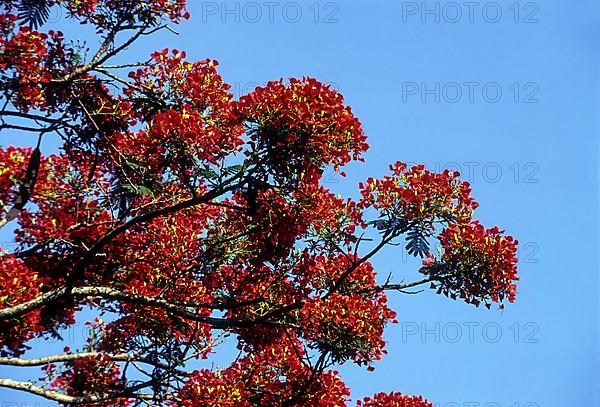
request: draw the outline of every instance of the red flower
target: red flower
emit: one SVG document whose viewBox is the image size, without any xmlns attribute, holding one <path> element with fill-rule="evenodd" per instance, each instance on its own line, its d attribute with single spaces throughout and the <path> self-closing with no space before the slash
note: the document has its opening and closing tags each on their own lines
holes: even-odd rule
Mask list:
<svg viewBox="0 0 600 407">
<path fill-rule="evenodd" d="M 44 284 L 44 278 L 27 267 L 22 260 L 17 259 L 14 255 L 3 253 L 0 247 L 0 309 L 11 307 L 35 299 L 42 291 Z M 24 344 L 44 329 L 39 325 L 40 315 L 39 310 L 28 314 L 24 318 L 14 319 L 7 321 L 0 321 L 0 355 L 21 355 L 24 351 Z"/>
<path fill-rule="evenodd" d="M 360 184 L 362 199 L 359 203 L 362 208 L 372 207 L 382 212 L 387 213 L 394 217 L 401 218 L 411 221 L 429 219 L 470 218 L 472 212 L 478 205 L 470 195 L 471 190 L 468 182 L 458 180 L 459 173 L 446 170 L 441 173 L 433 173 L 425 169 L 423 165 L 414 166 L 408 169 L 404 163 L 398 162 L 390 167 L 394 174 L 378 180 L 370 178 L 364 183 Z"/>
<path fill-rule="evenodd" d="M 389 393 L 378 393 L 373 396 L 373 398 L 367 397 L 361 401 L 357 401 L 357 406 L 366 407 L 433 407 L 433 404 L 429 402 L 420 396 L 410 396 L 395 392 Z"/>
<path fill-rule="evenodd" d="M 52 382 L 51 386 L 55 389 L 64 390 L 69 396 L 82 397 L 92 395 L 118 393 L 123 387 L 119 365 L 106 356 L 95 356 L 91 357 L 79 358 L 67 364 L 66 369 Z M 117 398 L 99 403 L 84 403 L 83 406 L 113 406 L 124 407 L 132 405 L 132 402 L 124 398 Z"/>
<path fill-rule="evenodd" d="M 302 323 L 305 328 L 304 336 L 321 350 L 331 352 L 334 360 L 338 362 L 343 362 L 350 359 L 359 364 L 369 364 L 373 361 L 381 359 L 381 355 L 387 353 L 384 349 L 385 343 L 382 337 L 384 326 L 395 318 L 396 313 L 386 306 L 386 296 L 381 294 L 374 299 L 367 299 L 357 294 L 345 295 L 333 294 L 326 299 L 317 297 L 306 304 L 302 310 Z"/>
<path fill-rule="evenodd" d="M 428 259 L 423 261 L 422 273 L 430 275 L 436 282 L 432 284 L 437 288 L 439 293 L 449 294 L 454 298 L 458 296 L 467 302 L 478 306 L 482 300 L 489 309 L 489 301 L 496 302 L 501 302 L 506 298 L 510 302 L 514 302 L 516 295 L 516 286 L 514 282 L 518 280 L 517 271 L 517 259 L 516 255 L 518 242 L 510 236 L 502 236 L 503 232 L 496 227 L 486 229 L 477 221 L 465 224 L 452 224 L 438 236 L 442 246 L 441 258 L 437 259 L 432 256 Z"/>
<path fill-rule="evenodd" d="M 328 86 L 312 78 L 292 79 L 286 85 L 283 80 L 269 82 L 264 88 L 260 87 L 249 94 L 241 97 L 237 105 L 241 119 L 257 126 L 252 140 L 259 145 L 264 145 L 270 152 L 275 166 L 297 162 L 301 165 L 311 164 L 317 167 L 327 164 L 333 164 L 335 168 L 345 165 L 352 159 L 360 159 L 361 154 L 369 148 L 359 120 L 352 113 L 351 109 L 343 104 L 343 97 Z"/>
</svg>

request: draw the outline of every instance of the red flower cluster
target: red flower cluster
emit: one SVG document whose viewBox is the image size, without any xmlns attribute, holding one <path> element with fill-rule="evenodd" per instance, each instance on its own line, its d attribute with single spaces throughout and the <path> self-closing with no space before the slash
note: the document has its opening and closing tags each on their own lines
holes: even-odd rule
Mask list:
<svg viewBox="0 0 600 407">
<path fill-rule="evenodd" d="M 68 369 L 64 370 L 51 384 L 52 388 L 65 391 L 66 394 L 77 397 L 83 397 L 93 395 L 109 395 L 123 390 L 124 384 L 121 378 L 121 371 L 119 365 L 104 355 L 76 359 L 68 364 Z M 134 404 L 125 398 L 116 398 L 98 403 L 84 403 L 83 406 L 120 407 L 126 407 Z"/>
<path fill-rule="evenodd" d="M 20 183 L 24 178 L 28 164 L 28 160 L 32 153 L 33 149 L 29 148 L 22 148 L 10 146 L 5 149 L 0 147 L 0 214 L 4 214 L 10 208 L 14 202 L 15 195 Z"/>
<path fill-rule="evenodd" d="M 200 251 L 199 232 L 210 218 L 216 214 L 208 208 L 194 208 L 163 218 L 159 218 L 150 223 L 142 230 L 131 230 L 109 248 L 107 263 L 120 264 L 120 269 L 112 277 L 117 287 L 127 293 L 152 297 L 162 296 L 167 301 L 179 302 L 183 299 L 186 304 L 210 304 L 214 302 L 214 298 L 208 286 L 185 271 L 195 266 L 200 267 L 202 262 L 198 259 Z M 150 308 L 126 302 L 120 305 L 120 317 L 106 325 L 99 346 L 103 349 L 109 351 L 113 349 L 129 350 L 137 340 L 144 336 L 148 337 L 209 343 L 211 332 L 210 326 L 204 324 L 200 325 L 193 321 L 183 321 L 177 324 L 173 324 L 169 313 L 159 308 Z M 198 310 L 199 315 L 210 316 L 211 309 L 206 308 Z M 210 346 L 206 346 L 204 355 L 211 351 Z"/>
<path fill-rule="evenodd" d="M 371 262 L 360 262 L 359 258 L 350 254 L 344 253 L 333 256 L 325 256 L 321 255 L 313 256 L 307 250 L 303 252 L 302 260 L 298 265 L 295 270 L 298 276 L 298 280 L 302 286 L 307 288 L 319 295 L 325 294 L 329 290 L 344 276 L 347 275 L 337 291 L 346 294 L 354 292 L 367 291 L 376 285 L 375 273 Z M 346 273 L 353 267 L 353 271 L 349 274 Z M 353 266 L 359 264 L 356 268 Z"/>
<path fill-rule="evenodd" d="M 300 208 L 300 214 L 298 218 L 308 223 L 307 236 L 313 245 L 321 246 L 333 242 L 351 245 L 356 240 L 354 235 L 357 227 L 366 227 L 362 219 L 362 212 L 356 202 L 350 198 L 344 200 L 341 196 L 337 196 L 319 184 L 308 183 L 303 190 L 295 193 L 294 196 Z"/>
<path fill-rule="evenodd" d="M 46 158 L 42 157 L 35 189 L 30 199 L 37 207 L 36 211 L 23 210 L 20 215 L 20 222 L 21 228 L 17 234 L 17 240 L 24 245 L 45 244 L 52 241 L 59 240 L 74 248 L 81 248 L 88 247 L 108 229 L 108 224 L 112 218 L 108 210 L 102 207 L 99 200 L 102 191 L 97 190 L 82 194 L 85 184 L 92 179 L 101 187 L 108 188 L 108 181 L 102 178 L 101 167 L 85 161 L 77 163 L 72 155 L 64 155 L 52 155 Z"/>
<path fill-rule="evenodd" d="M 227 90 L 231 87 L 224 82 L 216 70 L 217 62 L 209 60 L 192 63 L 185 61 L 185 53 L 173 50 L 171 54 L 168 49 L 153 53 L 151 66 L 129 73 L 134 83 L 124 91 L 133 102 L 138 119 L 149 121 L 148 129 L 115 133 L 112 138 L 114 160 L 119 162 L 119 156 L 123 156 L 144 170 L 148 174 L 161 178 L 168 172 L 177 176 L 180 181 L 189 180 L 198 169 L 197 163 L 216 164 L 224 157 L 238 150 L 242 143 L 243 126 L 234 123 L 234 107 L 231 93 Z"/>
<path fill-rule="evenodd" d="M 291 339 L 257 349 L 251 356 L 244 357 L 230 367 L 215 373 L 204 369 L 194 372 L 180 392 L 183 406 L 215 405 L 222 406 L 249 406 L 262 405 L 273 406 L 277 405 L 318 406 L 326 407 L 335 406 L 345 406 L 350 393 L 336 371 L 327 371 L 314 375 L 308 365 L 304 364 L 300 358 L 305 354 L 297 341 Z"/>
<path fill-rule="evenodd" d="M 36 298 L 42 290 L 44 283 L 44 279 L 27 267 L 22 260 L 18 259 L 13 254 L 2 253 L 0 247 L 0 309 L 7 308 Z M 24 353 L 24 343 L 33 338 L 43 327 L 36 327 L 39 321 L 40 315 L 39 310 L 28 314 L 24 318 L 14 319 L 7 321 L 0 321 L 0 356 L 17 355 Z"/>
<path fill-rule="evenodd" d="M 300 219 L 298 215 L 301 208 L 283 194 L 270 189 L 254 191 L 251 198 L 248 192 L 235 194 L 232 199 L 224 202 L 225 206 L 234 206 L 245 210 L 225 209 L 210 233 L 220 234 L 225 233 L 232 236 L 243 235 L 244 246 L 240 252 L 240 260 L 244 263 L 250 261 L 254 265 L 264 261 L 282 259 L 288 256 L 296 240 L 306 231 L 309 220 Z"/>
<path fill-rule="evenodd" d="M 132 23 L 137 20 L 140 22 L 153 22 L 160 21 L 161 17 L 165 16 L 175 23 L 179 23 L 181 19 L 188 19 L 190 15 L 186 8 L 187 0 L 155 0 L 140 2 L 133 2 L 126 0 L 80 0 L 76 1 L 64 0 L 56 0 L 51 3 L 56 3 L 66 8 L 71 16 L 84 24 L 91 24 L 97 27 L 99 31 L 107 31 L 115 26 L 118 19 L 114 11 L 119 9 L 122 18 Z"/>
<path fill-rule="evenodd" d="M 25 112 L 31 108 L 42 107 L 45 103 L 45 89 L 52 76 L 45 66 L 47 54 L 47 45 L 48 35 L 23 27 L 13 36 L 11 32 L 17 19 L 15 15 L 5 14 L 0 17 L 0 47 L 3 51 L 0 55 L 0 69 L 7 74 L 12 74 L 13 86 L 16 92 L 17 103 Z"/>
<path fill-rule="evenodd" d="M 303 320 L 302 325 L 306 327 L 304 335 L 315 347 L 331 351 L 335 357 L 342 361 L 350 359 L 360 364 L 369 364 L 387 352 L 384 350 L 385 342 L 382 338 L 384 326 L 390 322 L 395 322 L 396 313 L 388 307 L 385 294 L 373 290 L 376 284 L 375 274 L 371 262 L 361 262 L 359 258 L 347 254 L 341 254 L 337 256 L 321 256 L 311 257 L 304 251 L 302 262 L 298 265 L 297 270 L 300 284 L 307 290 L 316 294 L 303 308 L 301 313 Z M 337 292 L 327 297 L 327 293 L 338 284 Z"/>
<path fill-rule="evenodd" d="M 175 49 L 171 50 L 167 48 L 151 54 L 152 63 L 148 66 L 128 74 L 135 81 L 126 91 L 127 96 L 135 98 L 145 96 L 151 99 L 145 100 L 149 105 L 154 97 L 155 102 L 160 101 L 168 105 L 189 105 L 209 116 L 214 120 L 228 118 L 232 113 L 233 107 L 230 103 L 233 96 L 229 91 L 230 85 L 226 84 L 216 70 L 219 62 L 209 59 L 193 62 L 186 61 L 186 52 Z"/>
<path fill-rule="evenodd" d="M 478 306 L 482 300 L 489 309 L 490 302 L 501 302 L 506 298 L 510 302 L 514 302 L 516 295 L 516 286 L 514 282 L 518 280 L 517 271 L 517 241 L 510 236 L 502 236 L 503 232 L 496 227 L 485 229 L 479 222 L 475 221 L 467 224 L 452 224 L 440 234 L 439 238 L 443 251 L 439 260 L 432 255 L 427 259 L 423 261 L 424 266 L 420 271 L 439 281 L 434 284 L 439 291 L 454 298 L 458 295 L 468 303 L 472 303 Z"/>
<path fill-rule="evenodd" d="M 369 148 L 359 120 L 353 115 L 351 109 L 343 104 L 343 98 L 339 93 L 328 86 L 312 78 L 305 78 L 301 80 L 291 79 L 287 85 L 282 80 L 269 82 L 265 87 L 259 87 L 248 95 L 242 96 L 237 105 L 242 120 L 255 124 L 258 128 L 253 141 L 261 146 L 265 145 L 274 160 L 282 161 L 282 159 L 303 164 L 307 161 L 317 167 L 327 164 L 333 164 L 335 168 L 345 165 L 352 159 L 360 159 L 361 154 Z"/>
<path fill-rule="evenodd" d="M 356 225 L 361 223 L 361 214 L 352 200 L 344 200 L 336 197 L 324 187 L 310 183 L 302 186 L 290 194 L 283 190 L 268 189 L 238 193 L 224 203 L 226 205 L 236 205 L 247 209 L 245 213 L 238 210 L 227 210 L 221 219 L 227 219 L 227 224 L 220 222 L 221 227 L 227 229 L 229 234 L 233 235 L 246 232 L 249 236 L 245 251 L 263 260 L 280 258 L 285 258 L 290 252 L 295 242 L 303 238 L 311 239 L 313 245 L 326 244 L 324 242 L 349 243 L 354 240 L 353 235 Z"/>
<path fill-rule="evenodd" d="M 446 170 L 441 173 L 434 173 L 425 169 L 423 165 L 417 165 L 407 169 L 406 163 L 398 162 L 390 167 L 394 174 L 390 176 L 386 176 L 379 180 L 370 178 L 364 183 L 360 184 L 362 199 L 359 204 L 362 208 L 372 207 L 382 212 L 411 221 L 427 219 L 442 219 L 450 217 L 461 218 L 470 217 L 472 212 L 478 205 L 470 195 L 471 190 L 468 182 L 458 180 L 459 173 Z"/>
<path fill-rule="evenodd" d="M 350 359 L 359 364 L 369 365 L 372 361 L 381 359 L 381 355 L 387 353 L 384 349 L 385 342 L 382 338 L 384 328 L 387 323 L 393 321 L 396 315 L 386 304 L 387 300 L 385 295 L 380 295 L 373 299 L 366 299 L 363 295 L 357 294 L 344 295 L 335 293 L 326 298 L 317 297 L 306 303 L 302 309 L 302 324 L 305 328 L 304 336 L 321 350 L 331 352 L 333 359 L 337 362 L 344 362 Z"/>
<path fill-rule="evenodd" d="M 434 255 L 429 251 L 421 272 L 428 275 L 433 279 L 432 288 L 437 288 L 438 292 L 454 298 L 459 296 L 469 303 L 477 305 L 483 300 L 489 308 L 488 301 L 502 302 L 505 297 L 511 302 L 515 299 L 516 263 L 516 242 L 510 237 L 503 237 L 497 228 L 485 229 L 477 221 L 472 221 L 473 211 L 479 206 L 470 195 L 471 190 L 469 184 L 458 179 L 459 173 L 446 170 L 441 173 L 432 173 L 420 165 L 407 169 L 406 164 L 399 162 L 389 167 L 394 174 L 377 180 L 370 177 L 365 184 L 360 184 L 362 196 L 359 206 L 364 209 L 371 207 L 378 210 L 386 225 L 401 224 L 403 228 L 402 233 L 410 233 L 413 226 L 425 231 L 427 237 L 432 236 L 438 223 L 446 226 L 438 237 L 441 243 L 443 252 L 440 260 L 436 260 Z"/>
<path fill-rule="evenodd" d="M 2 73 L 0 77 L 5 91 L 10 91 L 14 106 L 26 113 L 31 109 L 45 110 L 51 112 L 56 111 L 58 105 L 66 103 L 68 99 L 72 97 L 71 89 L 63 83 L 56 83 L 52 81 L 59 78 L 75 67 L 79 66 L 74 49 L 64 44 L 63 32 L 51 30 L 46 33 L 37 31 L 27 26 L 20 24 L 16 11 L 16 1 L 8 1 L 0 5 L 0 69 Z M 56 2 L 48 1 L 48 7 L 52 6 Z"/>
<path fill-rule="evenodd" d="M 218 372 L 213 372 L 206 369 L 202 369 L 192 373 L 189 379 L 181 390 L 179 394 L 182 400 L 182 404 L 177 404 L 173 403 L 172 406 L 185 407 L 208 406 L 212 405 L 219 406 L 231 406 L 250 407 L 254 405 L 249 401 L 250 392 L 246 390 L 245 384 L 237 374 L 238 372 L 230 369 Z"/>
<path fill-rule="evenodd" d="M 377 393 L 372 398 L 368 397 L 361 401 L 357 401 L 357 406 L 362 407 L 433 407 L 433 404 L 429 402 L 420 396 L 410 396 L 395 392 L 389 393 Z"/>
</svg>

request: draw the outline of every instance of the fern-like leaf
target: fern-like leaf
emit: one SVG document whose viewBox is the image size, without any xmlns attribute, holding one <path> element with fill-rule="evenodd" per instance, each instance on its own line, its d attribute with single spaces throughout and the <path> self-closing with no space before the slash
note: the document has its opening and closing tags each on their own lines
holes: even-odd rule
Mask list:
<svg viewBox="0 0 600 407">
<path fill-rule="evenodd" d="M 30 28 L 37 29 L 45 23 L 49 17 L 50 13 L 50 6 L 47 0 L 22 0 L 18 6 L 18 17 L 21 22 L 29 26 Z"/>
<path fill-rule="evenodd" d="M 429 251 L 430 246 L 427 239 L 428 235 L 424 230 L 420 228 L 410 230 L 407 234 L 406 239 L 407 243 L 406 248 L 409 255 L 418 256 L 422 258 L 426 256 Z"/>
<path fill-rule="evenodd" d="M 400 234 L 404 232 L 408 225 L 408 220 L 400 218 L 395 218 L 391 219 L 387 216 L 385 216 L 373 221 L 368 222 L 368 224 L 373 226 L 381 232 L 384 232 L 396 235 Z"/>
</svg>

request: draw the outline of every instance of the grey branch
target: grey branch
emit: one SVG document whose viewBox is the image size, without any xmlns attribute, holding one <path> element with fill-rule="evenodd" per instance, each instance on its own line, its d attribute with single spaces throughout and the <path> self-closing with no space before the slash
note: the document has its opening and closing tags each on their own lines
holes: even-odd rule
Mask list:
<svg viewBox="0 0 600 407">
<path fill-rule="evenodd" d="M 132 354 L 122 353 L 114 354 L 103 352 L 79 352 L 81 353 L 63 354 L 55 355 L 33 359 L 24 359 L 8 357 L 0 357 L 0 365 L 20 367 L 31 367 L 42 366 L 55 363 L 63 363 L 78 359 L 101 356 L 106 357 L 115 362 L 138 362 L 150 365 L 169 371 L 171 371 L 183 376 L 188 376 L 189 373 L 160 362 L 143 357 L 137 354 Z"/>
<path fill-rule="evenodd" d="M 138 394 L 134 393 L 128 394 L 126 393 L 127 389 L 125 391 L 113 394 L 93 395 L 77 397 L 78 396 L 70 396 L 35 385 L 35 383 L 18 381 L 10 379 L 0 378 L 0 387 L 4 387 L 23 391 L 40 396 L 53 401 L 75 405 L 90 403 L 94 403 L 121 398 L 127 398 L 145 400 L 151 400 L 155 399 L 155 395 L 151 394 Z"/>
<path fill-rule="evenodd" d="M 427 278 L 409 283 L 399 284 L 391 284 L 387 283 L 373 287 L 373 290 L 378 291 L 390 291 L 388 290 L 402 291 L 406 289 L 424 284 L 435 280 L 427 276 Z"/>
<path fill-rule="evenodd" d="M 65 354 L 56 355 L 34 359 L 24 359 L 16 358 L 0 357 L 0 365 L 26 367 L 42 366 L 53 363 L 61 363 L 84 358 L 100 356 L 107 356 L 114 361 L 130 361 L 138 359 L 137 355 L 132 355 L 124 353 L 118 354 L 108 354 L 100 352 L 81 352 L 83 353 Z"/>
<path fill-rule="evenodd" d="M 109 300 L 116 300 L 159 308 L 163 309 L 185 319 L 207 324 L 217 329 L 226 329 L 234 327 L 246 327 L 258 324 L 273 326 L 281 326 L 282 324 L 278 322 L 268 320 L 269 314 L 265 317 L 255 320 L 233 320 L 222 318 L 207 317 L 199 314 L 190 309 L 195 306 L 191 305 L 188 307 L 174 304 L 163 299 L 124 292 L 107 287 L 83 286 L 85 287 L 63 287 L 48 293 L 42 295 L 30 301 L 8 308 L 0 309 L 0 319 L 8 319 L 20 317 L 53 301 L 65 297 L 98 297 Z"/>
</svg>

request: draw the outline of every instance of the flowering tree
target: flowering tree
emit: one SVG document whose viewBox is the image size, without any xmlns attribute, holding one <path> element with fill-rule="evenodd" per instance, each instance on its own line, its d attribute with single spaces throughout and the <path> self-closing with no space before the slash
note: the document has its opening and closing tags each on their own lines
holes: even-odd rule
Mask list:
<svg viewBox="0 0 600 407">
<path fill-rule="evenodd" d="M 368 368 L 385 353 L 384 328 L 396 315 L 386 304 L 386 293 L 426 284 L 444 295 L 478 306 L 515 300 L 517 242 L 496 227 L 487 229 L 472 217 L 476 205 L 468 185 L 454 172 L 432 173 L 422 166 L 390 165 L 390 175 L 359 184 L 359 200 L 344 199 L 331 193 L 320 181 L 326 167 L 341 173 L 346 164 L 361 157 L 368 147 L 361 125 L 338 92 L 311 78 L 275 81 L 235 100 L 211 60 L 188 62 L 184 52 L 162 49 L 140 64 L 116 65 L 110 61 L 140 38 L 188 18 L 184 0 L 39 0 L 5 0 L 0 7 L 0 130 L 38 135 L 36 147 L 0 147 L 0 227 L 14 224 L 17 249 L 0 257 L 0 366 L 42 367 L 43 378 L 26 382 L 1 377 L 0 386 L 32 393 L 64 404 L 98 406 L 157 404 L 177 406 L 347 405 L 349 390 L 333 367 L 349 361 Z M 409 254 L 423 257 L 422 279 L 409 283 L 377 282 L 371 260 L 380 250 L 403 239 Z M 80 348 L 37 359 L 27 358 L 28 340 L 55 335 L 75 322 L 78 310 L 99 316 L 87 322 L 91 334 Z M 74 20 L 93 27 L 103 42 L 89 55 L 57 31 L 41 29 L 51 7 L 60 7 Z M 205 369 L 216 345 L 228 335 L 235 340 L 240 353 L 230 365 L 217 369 Z M 380 393 L 357 403 L 362 406 L 432 406 L 420 397 Z M 58 137 L 62 142 L 59 154 L 42 155 L 41 148 L 46 137 Z"/>
</svg>

